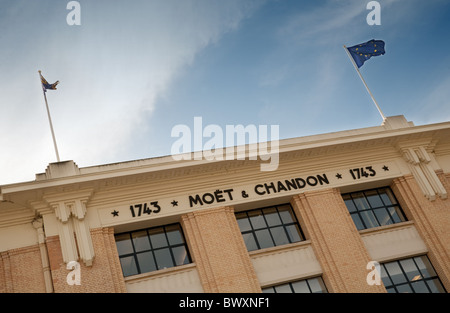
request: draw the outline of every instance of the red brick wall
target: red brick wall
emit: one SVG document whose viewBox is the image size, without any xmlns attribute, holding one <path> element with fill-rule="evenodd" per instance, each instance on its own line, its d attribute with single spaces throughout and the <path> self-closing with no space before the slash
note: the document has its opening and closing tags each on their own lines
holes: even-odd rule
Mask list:
<svg viewBox="0 0 450 313">
<path fill-rule="evenodd" d="M 39 245 L 35 245 L 29 247 L 14 249 L 0 253 L 0 293 L 44 293 L 46 292 L 41 258 Z"/>
<path fill-rule="evenodd" d="M 113 228 L 99 228 L 91 230 L 91 235 L 95 253 L 95 257 L 92 267 L 87 267 L 80 261 L 80 267 L 81 285 L 69 285 L 67 282 L 67 275 L 72 271 L 66 268 L 67 265 L 64 263 L 60 246 L 59 237 L 55 236 L 47 238 L 47 242 L 48 252 L 55 293 L 115 293 L 126 292 L 124 281 L 115 244 Z"/>
</svg>

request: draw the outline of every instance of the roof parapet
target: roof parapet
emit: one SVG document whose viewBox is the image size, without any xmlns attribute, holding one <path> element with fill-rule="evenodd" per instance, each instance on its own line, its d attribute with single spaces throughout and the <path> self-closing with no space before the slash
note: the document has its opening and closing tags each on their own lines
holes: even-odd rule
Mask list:
<svg viewBox="0 0 450 313">
<path fill-rule="evenodd" d="M 55 178 L 59 178 L 63 177 L 79 175 L 80 174 L 80 170 L 76 163 L 74 161 L 70 160 L 66 161 L 54 163 L 50 163 L 45 171 L 45 173 L 37 174 L 36 175 L 36 180 L 43 180 Z"/>
<path fill-rule="evenodd" d="M 388 117 L 383 121 L 382 126 L 386 129 L 388 130 L 393 129 L 406 128 L 415 126 L 414 125 L 414 123 L 406 120 L 406 118 L 402 115 L 398 115 L 396 116 L 392 116 Z"/>
</svg>

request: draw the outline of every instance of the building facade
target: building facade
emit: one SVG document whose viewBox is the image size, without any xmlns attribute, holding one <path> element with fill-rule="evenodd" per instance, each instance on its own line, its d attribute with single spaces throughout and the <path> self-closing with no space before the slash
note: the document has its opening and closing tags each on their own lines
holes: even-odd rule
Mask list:
<svg viewBox="0 0 450 313">
<path fill-rule="evenodd" d="M 450 122 L 417 126 L 400 116 L 386 118 L 381 126 L 282 140 L 278 147 L 278 168 L 274 171 L 261 171 L 262 159 L 175 160 L 172 156 L 81 168 L 71 161 L 50 164 L 34 181 L 0 186 L 0 293 L 89 293 L 94 292 L 117 293 L 136 292 L 201 293 L 326 292 L 331 293 L 448 292 L 450 286 Z M 248 156 L 252 147 L 246 146 Z"/>
</svg>

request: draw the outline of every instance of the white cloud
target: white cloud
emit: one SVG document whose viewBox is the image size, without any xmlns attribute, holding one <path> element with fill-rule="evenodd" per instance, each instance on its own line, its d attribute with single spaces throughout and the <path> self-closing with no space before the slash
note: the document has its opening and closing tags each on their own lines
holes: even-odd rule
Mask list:
<svg viewBox="0 0 450 313">
<path fill-rule="evenodd" d="M 170 84 L 179 74 L 194 62 L 197 55 L 204 48 L 218 41 L 223 34 L 236 30 L 242 20 L 250 16 L 263 2 L 259 1 L 139 1 L 115 3 L 100 1 L 82 3 L 82 26 L 69 26 L 64 24 L 66 11 L 61 11 L 61 18 L 51 17 L 52 31 L 48 33 L 49 25 L 42 34 L 35 30 L 45 17 L 34 19 L 35 25 L 19 25 L 20 36 L 8 33 L 9 44 L 17 45 L 14 41 L 26 39 L 26 32 L 36 35 L 32 42 L 40 42 L 31 53 L 19 52 L 12 49 L 0 49 L 0 58 L 16 53 L 12 60 L 16 67 L 4 65 L 5 70 L 14 71 L 15 80 L 0 79 L 4 90 L 9 87 L 9 93 L 1 96 L 3 113 L 0 119 L 0 133 L 7 135 L 0 150 L 0 184 L 33 179 L 35 173 L 44 171 L 47 164 L 55 160 L 42 93 L 38 81 L 37 70 L 42 69 L 45 77 L 50 81 L 61 80 L 58 90 L 49 92 L 48 98 L 59 148 L 62 160 L 71 159 L 83 166 L 116 161 L 128 154 L 126 150 L 133 135 L 145 128 L 145 119 L 153 112 L 156 100 L 170 91 Z M 20 10 L 9 11 L 32 16 L 35 12 L 29 12 L 19 2 Z M 17 88 L 10 88 L 16 82 L 21 82 Z M 12 21 L 16 16 L 8 16 Z M 15 31 L 13 26 L 8 31 Z M 17 98 L 22 93 L 22 99 Z"/>
</svg>

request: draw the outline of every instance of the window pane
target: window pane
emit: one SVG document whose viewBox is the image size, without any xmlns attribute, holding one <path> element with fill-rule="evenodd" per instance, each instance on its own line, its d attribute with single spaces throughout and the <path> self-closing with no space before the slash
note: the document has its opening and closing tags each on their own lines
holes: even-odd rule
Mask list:
<svg viewBox="0 0 450 313">
<path fill-rule="evenodd" d="M 367 191 L 366 190 L 365 195 L 369 203 L 372 208 L 382 207 L 383 205 L 383 203 L 379 195 L 378 194 L 377 190 L 373 190 L 371 191 Z"/>
<path fill-rule="evenodd" d="M 262 249 L 274 246 L 273 242 L 270 236 L 268 229 L 265 229 L 261 230 L 255 231 L 255 234 L 260 247 L 260 249 Z"/>
<path fill-rule="evenodd" d="M 383 264 L 381 267 L 381 278 L 383 283 L 385 287 L 391 286 L 392 284 L 392 283 Z"/>
<path fill-rule="evenodd" d="M 251 230 L 251 226 L 246 214 L 244 213 L 240 214 L 237 214 L 236 216 L 238 224 L 239 227 L 241 232 L 249 231 Z"/>
<path fill-rule="evenodd" d="M 397 262 L 390 262 L 392 263 L 387 263 L 386 262 L 385 267 L 394 285 L 402 283 L 407 281 L 400 268 Z"/>
<path fill-rule="evenodd" d="M 380 195 L 385 205 L 388 205 L 397 204 L 397 202 L 392 192 L 389 188 L 384 188 L 386 189 L 379 190 Z"/>
<path fill-rule="evenodd" d="M 388 208 L 389 212 L 391 215 L 394 222 L 395 223 L 397 223 L 405 221 L 405 219 L 399 207 L 395 206 L 394 207 L 390 207 Z"/>
<path fill-rule="evenodd" d="M 166 232 L 169 243 L 171 245 L 183 244 L 184 242 L 181 231 L 179 225 L 174 225 L 166 227 Z"/>
<path fill-rule="evenodd" d="M 414 290 L 415 293 L 430 293 L 430 292 L 427 287 L 424 281 L 415 281 L 417 282 L 413 282 L 411 285 Z"/>
<path fill-rule="evenodd" d="M 248 212 L 248 213 L 250 220 L 251 224 L 255 230 L 256 229 L 266 228 L 267 226 L 260 210 L 256 210 L 258 211 L 254 211 Z"/>
<path fill-rule="evenodd" d="M 258 250 L 256 249 L 258 249 L 253 233 L 248 233 L 246 234 L 242 234 L 244 241 L 246 245 L 248 251 Z"/>
<path fill-rule="evenodd" d="M 357 209 L 360 211 L 362 210 L 366 210 L 370 208 L 369 204 L 365 198 L 363 193 L 361 192 L 357 192 L 359 193 L 352 194 L 353 199 Z"/>
<path fill-rule="evenodd" d="M 266 288 L 262 289 L 262 292 L 265 293 L 275 293 L 275 291 L 273 287 L 268 287 L 270 288 Z"/>
<path fill-rule="evenodd" d="M 279 213 L 284 224 L 294 223 L 296 220 L 290 207 L 291 206 L 280 206 L 279 208 L 278 206 Z"/>
<path fill-rule="evenodd" d="M 120 258 L 120 262 L 122 267 L 123 274 L 126 278 L 126 276 L 134 275 L 138 274 L 138 273 L 135 261 L 134 256 L 128 256 L 130 257 L 126 257 Z"/>
<path fill-rule="evenodd" d="M 148 233 L 144 230 L 145 231 L 136 232 L 132 233 L 133 242 L 136 252 L 147 250 L 151 249 L 150 244 L 147 234 Z"/>
<path fill-rule="evenodd" d="M 419 256 L 421 257 L 415 257 L 414 260 L 416 263 L 423 277 L 426 278 L 434 276 L 437 276 L 432 266 L 427 257 L 423 256 Z"/>
<path fill-rule="evenodd" d="M 116 244 L 118 250 L 118 254 L 121 255 L 129 254 L 134 252 L 133 249 L 132 243 L 129 234 L 121 234 L 123 235 L 119 235 L 115 236 Z"/>
<path fill-rule="evenodd" d="M 164 247 L 168 246 L 167 240 L 163 228 L 156 228 L 158 229 L 153 229 L 149 230 L 150 239 L 152 244 L 153 249 L 158 249 L 156 248 Z"/>
<path fill-rule="evenodd" d="M 172 252 L 174 256 L 176 266 L 181 265 L 188 264 L 189 262 L 189 261 L 186 249 L 184 246 L 178 246 L 180 247 L 176 247 L 172 248 Z"/>
<path fill-rule="evenodd" d="M 310 290 L 307 285 L 306 280 L 302 280 L 302 281 L 293 282 L 292 285 L 293 290 L 294 288 L 294 293 L 310 293 Z"/>
<path fill-rule="evenodd" d="M 350 195 L 343 195 L 343 198 L 346 205 L 350 213 L 351 212 L 355 212 L 356 210 L 356 208 Z"/>
<path fill-rule="evenodd" d="M 386 288 L 387 292 L 390 293 L 397 293 L 397 292 L 394 287 L 389 287 L 391 288 Z"/>
<path fill-rule="evenodd" d="M 320 278 L 311 278 L 313 279 L 308 279 L 308 283 L 311 289 L 311 292 L 314 293 L 326 293 L 327 291 L 322 279 Z"/>
<path fill-rule="evenodd" d="M 359 213 L 367 229 L 368 228 L 378 227 L 379 225 L 375 218 L 375 217 L 372 211 L 364 211 Z"/>
<path fill-rule="evenodd" d="M 172 267 L 174 266 L 170 252 L 168 248 L 164 248 L 164 249 L 155 250 L 154 252 L 156 260 L 158 270 L 167 268 Z"/>
<path fill-rule="evenodd" d="M 296 224 L 292 225 L 285 226 L 288 237 L 291 243 L 298 242 L 302 240 L 300 231 L 298 225 L 294 225 Z"/>
<path fill-rule="evenodd" d="M 277 226 L 279 227 L 270 228 L 270 231 L 275 242 L 275 245 L 279 245 L 288 244 L 289 242 L 288 238 L 284 229 L 283 226 Z"/>
<path fill-rule="evenodd" d="M 272 226 L 281 225 L 281 220 L 276 209 L 275 208 L 272 208 L 264 210 L 264 213 L 268 226 Z"/>
<path fill-rule="evenodd" d="M 399 293 L 413 293 L 412 289 L 411 288 L 408 284 L 403 284 L 405 285 L 396 286 L 398 294 Z"/>
<path fill-rule="evenodd" d="M 382 208 L 374 209 L 374 214 L 375 214 L 378 221 L 381 226 L 389 225 L 393 223 L 385 207 Z"/>
<path fill-rule="evenodd" d="M 351 214 L 351 216 L 354 222 L 357 229 L 357 230 L 361 230 L 366 228 L 365 227 L 363 223 L 362 222 L 361 218 L 360 218 L 358 213 L 355 213 Z"/>
<path fill-rule="evenodd" d="M 427 280 L 426 282 L 432 293 L 445 293 L 445 289 L 444 288 L 439 280 L 439 279 L 436 278 L 432 280 Z"/>
<path fill-rule="evenodd" d="M 400 263 L 403 269 L 406 274 L 408 280 L 411 281 L 416 281 L 422 278 L 419 271 L 414 263 L 413 259 L 404 259 L 406 260 L 401 260 Z"/>
<path fill-rule="evenodd" d="M 276 293 L 292 293 L 292 289 L 290 288 L 289 284 L 285 284 L 283 285 L 275 286 L 274 288 L 276 291 Z"/>
<path fill-rule="evenodd" d="M 149 272 L 152 271 L 156 270 L 156 267 L 153 256 L 151 251 L 149 252 L 145 252 L 137 254 L 138 263 L 140 268 L 141 273 Z"/>
</svg>

